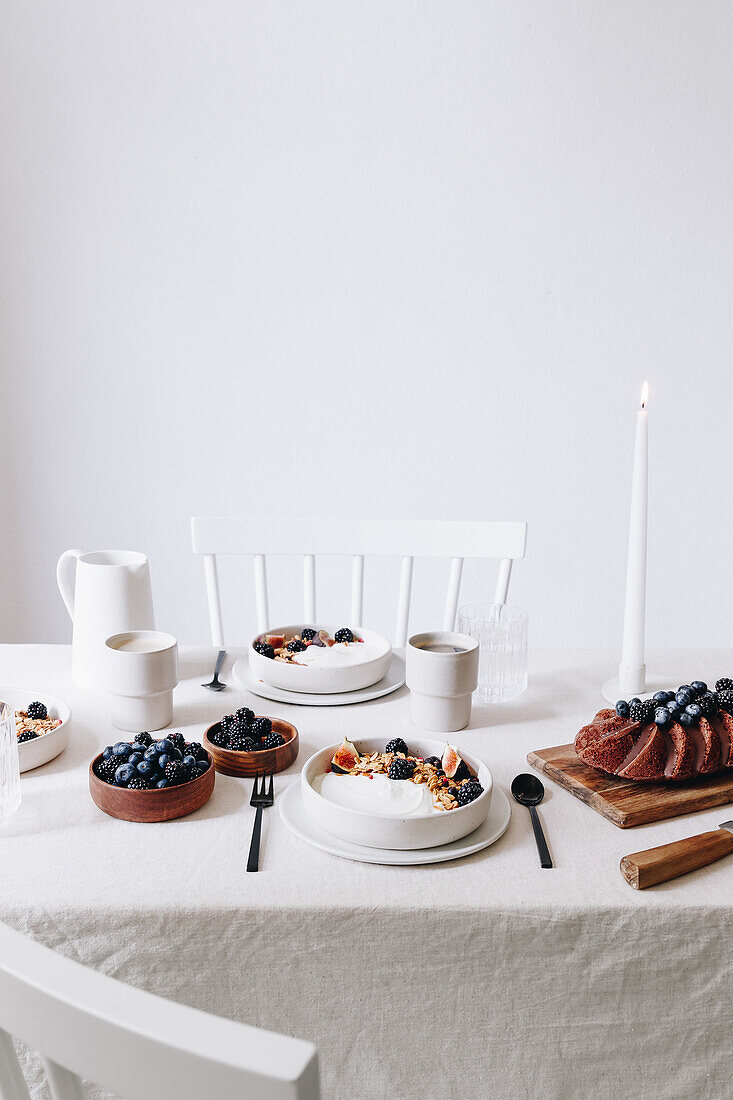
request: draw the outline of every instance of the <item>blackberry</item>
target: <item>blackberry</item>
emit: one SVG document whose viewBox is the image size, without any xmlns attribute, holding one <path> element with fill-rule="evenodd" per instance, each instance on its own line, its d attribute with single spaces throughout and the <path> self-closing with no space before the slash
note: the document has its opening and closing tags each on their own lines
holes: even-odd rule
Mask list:
<svg viewBox="0 0 733 1100">
<path fill-rule="evenodd" d="M 700 709 L 702 716 L 707 717 L 711 716 L 715 709 L 712 693 L 707 692 L 697 697 L 696 702 Z"/>
<path fill-rule="evenodd" d="M 46 719 L 48 716 L 47 707 L 42 702 L 34 701 L 27 706 L 26 712 L 29 718 L 34 719 Z"/>
<path fill-rule="evenodd" d="M 237 721 L 234 715 L 224 715 L 220 721 L 220 727 L 224 732 L 229 733 L 235 732 Z"/>
<path fill-rule="evenodd" d="M 728 688 L 717 692 L 718 703 L 721 708 L 729 712 L 733 710 L 733 689 Z"/>
<path fill-rule="evenodd" d="M 408 752 L 408 748 L 404 740 L 400 738 L 395 738 L 388 742 L 385 748 L 385 752 L 394 753 L 401 753 L 406 756 Z"/>
<path fill-rule="evenodd" d="M 294 638 L 287 643 L 286 648 L 289 652 L 293 653 L 302 652 L 307 648 L 304 642 L 297 638 Z"/>
<path fill-rule="evenodd" d="M 629 708 L 629 717 L 632 721 L 644 723 L 652 720 L 654 713 L 654 704 L 650 701 L 633 703 Z"/>
<path fill-rule="evenodd" d="M 205 750 L 201 744 L 197 742 L 191 742 L 186 745 L 187 755 L 192 755 L 198 761 L 204 761 L 207 759 Z"/>
<path fill-rule="evenodd" d="M 186 747 L 185 739 L 182 733 L 176 732 L 169 736 L 168 738 L 177 749 L 183 754 Z"/>
<path fill-rule="evenodd" d="M 395 757 L 392 761 L 390 765 L 388 774 L 390 779 L 397 780 L 404 780 L 412 777 L 415 767 L 415 762 L 401 757 Z"/>
<path fill-rule="evenodd" d="M 431 765 L 440 770 L 442 766 L 442 762 L 440 758 L 432 756 L 425 759 L 425 764 Z"/>
<path fill-rule="evenodd" d="M 236 711 L 236 717 L 242 725 L 246 726 L 251 724 L 255 717 L 254 713 L 250 708 L 242 707 Z"/>
<path fill-rule="evenodd" d="M 315 638 L 317 633 L 315 629 L 308 627 L 304 627 L 301 632 L 301 638 L 305 641 L 309 641 Z"/>
<path fill-rule="evenodd" d="M 334 636 L 336 643 L 348 643 L 354 641 L 354 636 L 352 631 L 347 627 L 338 629 Z"/>
<path fill-rule="evenodd" d="M 272 731 L 272 723 L 270 719 L 266 717 L 256 717 L 249 728 L 249 735 L 254 739 L 262 740 L 268 736 Z"/>
<path fill-rule="evenodd" d="M 97 776 L 105 782 L 109 783 L 113 782 L 116 770 L 119 765 L 113 762 L 112 758 L 103 759 L 97 764 L 95 769 Z"/>
<path fill-rule="evenodd" d="M 150 789 L 150 784 L 146 779 L 141 776 L 131 779 L 127 785 L 127 789 L 144 790 Z"/>
<path fill-rule="evenodd" d="M 268 642 L 261 641 L 254 643 L 253 648 L 256 652 L 265 657 L 273 660 L 275 656 L 274 648 Z"/>
<path fill-rule="evenodd" d="M 455 794 L 459 806 L 465 806 L 480 796 L 483 792 L 483 786 L 477 781 L 469 781 L 460 787 Z"/>
<path fill-rule="evenodd" d="M 229 735 L 225 730 L 220 729 L 212 732 L 209 736 L 209 740 L 216 746 L 222 748 L 228 747 L 229 741 Z"/>
<path fill-rule="evenodd" d="M 229 749 L 236 752 L 249 751 L 244 747 L 249 739 L 238 733 L 231 736 L 229 744 Z"/>
<path fill-rule="evenodd" d="M 134 742 L 147 748 L 154 742 L 149 732 L 138 732 L 134 738 Z"/>
<path fill-rule="evenodd" d="M 187 781 L 188 777 L 187 770 L 181 761 L 169 761 L 165 767 L 165 776 L 170 785 L 176 785 Z"/>
<path fill-rule="evenodd" d="M 716 693 L 717 692 L 725 691 L 733 689 L 733 679 L 726 677 L 724 677 L 717 680 L 715 686 Z M 30 716 L 30 707 L 28 712 Z"/>
<path fill-rule="evenodd" d="M 27 730 L 20 733 L 17 738 L 18 744 L 21 744 L 29 741 L 38 738 L 38 734 L 31 730 Z"/>
<path fill-rule="evenodd" d="M 245 737 L 243 740 L 243 751 L 249 752 L 258 751 L 260 748 L 260 744 L 256 741 L 250 737 Z"/>
<path fill-rule="evenodd" d="M 262 742 L 262 747 L 266 749 L 273 749 L 281 746 L 285 744 L 285 740 L 279 733 L 273 732 L 268 735 Z"/>
</svg>

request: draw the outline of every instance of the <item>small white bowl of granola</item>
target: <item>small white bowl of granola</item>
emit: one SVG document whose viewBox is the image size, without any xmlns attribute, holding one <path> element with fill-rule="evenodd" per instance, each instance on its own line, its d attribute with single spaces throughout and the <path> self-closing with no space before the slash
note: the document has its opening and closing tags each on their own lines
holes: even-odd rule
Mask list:
<svg viewBox="0 0 733 1100">
<path fill-rule="evenodd" d="M 0 687 L 0 699 L 15 711 L 16 729 L 18 739 L 19 761 L 21 773 L 37 768 L 58 756 L 69 743 L 71 711 L 67 704 L 55 696 L 26 689 Z"/>
<path fill-rule="evenodd" d="M 311 756 L 302 769 L 301 788 L 303 802 L 309 814 L 321 828 L 342 840 L 370 847 L 405 850 L 441 846 L 468 835 L 480 826 L 489 813 L 493 784 L 491 772 L 482 760 L 443 742 L 411 737 L 408 745 L 398 737 L 388 742 L 372 737 L 323 749 Z"/>
<path fill-rule="evenodd" d="M 248 660 L 253 673 L 267 684 L 286 690 L 314 694 L 331 694 L 353 691 L 372 686 L 385 676 L 389 668 L 392 651 L 389 641 L 378 633 L 360 628 L 344 626 L 332 630 L 312 625 L 292 625 L 270 630 L 256 636 L 249 648 Z"/>
</svg>

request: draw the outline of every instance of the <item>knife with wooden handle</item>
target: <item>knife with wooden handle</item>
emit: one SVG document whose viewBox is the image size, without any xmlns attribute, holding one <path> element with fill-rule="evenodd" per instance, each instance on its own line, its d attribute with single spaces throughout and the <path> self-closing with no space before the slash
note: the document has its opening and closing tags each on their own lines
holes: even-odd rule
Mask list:
<svg viewBox="0 0 733 1100">
<path fill-rule="evenodd" d="M 620 868 L 625 879 L 634 889 L 642 889 L 677 877 L 712 863 L 733 851 L 733 821 L 726 821 L 714 830 L 681 840 L 625 856 L 621 859 Z"/>
</svg>

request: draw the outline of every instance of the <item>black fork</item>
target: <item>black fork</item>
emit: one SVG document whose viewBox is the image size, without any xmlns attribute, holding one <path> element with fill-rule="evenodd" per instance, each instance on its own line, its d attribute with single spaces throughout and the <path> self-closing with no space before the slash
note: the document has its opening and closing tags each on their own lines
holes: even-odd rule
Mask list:
<svg viewBox="0 0 733 1100">
<path fill-rule="evenodd" d="M 262 815 L 263 809 L 272 806 L 274 802 L 273 783 L 273 774 L 269 775 L 269 786 L 266 790 L 267 776 L 262 776 L 261 789 L 258 790 L 258 777 L 255 777 L 250 804 L 256 808 L 256 812 L 247 865 L 247 872 L 257 872 L 258 870 Z"/>
</svg>

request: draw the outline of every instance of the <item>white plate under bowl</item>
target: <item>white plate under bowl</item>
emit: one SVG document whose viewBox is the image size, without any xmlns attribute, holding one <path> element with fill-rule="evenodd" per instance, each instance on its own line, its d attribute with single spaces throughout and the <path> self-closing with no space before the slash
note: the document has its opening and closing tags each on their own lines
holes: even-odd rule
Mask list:
<svg viewBox="0 0 733 1100">
<path fill-rule="evenodd" d="M 511 806 L 504 792 L 498 787 L 494 787 L 489 814 L 482 824 L 472 833 L 449 844 L 431 848 L 411 850 L 396 850 L 380 849 L 353 844 L 338 839 L 321 830 L 309 815 L 303 804 L 300 783 L 295 780 L 277 800 L 281 819 L 294 835 L 313 847 L 336 856 L 365 863 L 399 866 L 406 866 L 437 863 L 461 858 L 485 849 L 501 837 L 508 827 L 511 815 Z"/>
<path fill-rule="evenodd" d="M 429 814 L 410 815 L 373 813 L 339 805 L 327 799 L 314 789 L 313 781 L 329 770 L 330 762 L 339 745 L 332 745 L 313 754 L 305 763 L 301 772 L 301 794 L 304 806 L 316 824 L 326 833 L 348 843 L 383 849 L 422 849 L 451 843 L 475 831 L 488 816 L 492 797 L 492 775 L 486 764 L 472 754 L 461 751 L 462 756 L 472 773 L 477 775 L 484 789 L 482 794 L 468 805 L 452 810 Z M 426 758 L 432 756 L 442 757 L 446 742 L 411 736 L 407 743 L 409 754 Z M 359 738 L 353 743 L 361 753 L 383 752 L 389 735 L 378 737 Z"/>
<path fill-rule="evenodd" d="M 263 635 L 258 635 L 250 645 L 248 653 L 249 662 L 254 674 L 268 684 L 288 691 L 309 694 L 331 694 L 356 691 L 373 685 L 383 679 L 390 665 L 391 645 L 387 639 L 376 633 L 360 627 L 353 627 L 365 644 L 375 647 L 377 654 L 341 667 L 325 667 L 321 668 L 280 661 L 265 657 L 255 651 L 252 645 Z M 274 628 L 264 633 L 291 635 L 298 633 L 306 624 L 300 624 Z M 319 629 L 328 629 L 332 637 L 340 627 L 319 627 Z M 358 651 L 360 643 L 355 641 L 354 645 Z"/>
<path fill-rule="evenodd" d="M 376 684 L 356 691 L 331 694 L 314 694 L 293 692 L 271 686 L 257 677 L 250 666 L 247 657 L 238 658 L 233 667 L 232 675 L 239 685 L 254 694 L 273 701 L 289 704 L 311 706 L 342 706 L 364 702 L 385 696 L 399 689 L 405 682 L 405 667 L 404 650 L 394 650 L 386 675 Z"/>
<path fill-rule="evenodd" d="M 67 704 L 57 697 L 44 693 L 25 689 L 0 687 L 0 700 L 6 702 L 14 711 L 25 710 L 32 701 L 38 701 L 45 704 L 50 717 L 62 719 L 61 724 L 50 732 L 30 741 L 18 745 L 19 759 L 21 773 L 34 769 L 50 761 L 63 752 L 69 743 L 71 711 Z"/>
</svg>

